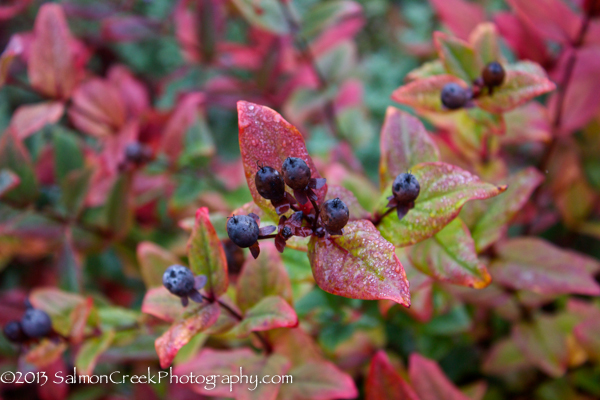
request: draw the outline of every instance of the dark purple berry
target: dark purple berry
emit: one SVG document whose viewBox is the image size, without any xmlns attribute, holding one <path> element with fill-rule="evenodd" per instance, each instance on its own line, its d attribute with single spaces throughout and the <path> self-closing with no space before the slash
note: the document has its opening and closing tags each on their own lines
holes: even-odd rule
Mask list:
<svg viewBox="0 0 600 400">
<path fill-rule="evenodd" d="M 300 158 L 293 157 L 289 157 L 283 162 L 282 170 L 285 182 L 289 187 L 295 190 L 304 190 L 308 185 L 311 178 L 311 171 L 305 161 Z"/>
<path fill-rule="evenodd" d="M 283 178 L 277 170 L 268 166 L 262 166 L 257 172 L 255 176 L 255 183 L 258 193 L 264 198 L 272 200 L 279 200 L 284 196 L 285 190 L 285 184 Z"/>
<path fill-rule="evenodd" d="M 321 207 L 321 220 L 329 233 L 339 233 L 346 225 L 349 219 L 349 210 L 345 203 L 338 198 L 325 201 Z"/>
<path fill-rule="evenodd" d="M 402 173 L 397 176 L 394 181 L 392 186 L 392 190 L 394 198 L 399 204 L 404 204 L 414 202 L 418 196 L 420 191 L 420 185 L 415 176 L 409 173 Z"/>
<path fill-rule="evenodd" d="M 163 273 L 163 285 L 173 294 L 181 297 L 190 295 L 191 292 L 194 291 L 195 279 L 193 274 L 190 269 L 180 265 L 172 265 Z"/>
<path fill-rule="evenodd" d="M 41 338 L 47 336 L 52 330 L 52 321 L 48 314 L 42 310 L 31 308 L 24 313 L 21 322 L 21 327 L 26 336 L 30 338 Z"/>
<path fill-rule="evenodd" d="M 25 334 L 22 329 L 21 323 L 18 321 L 11 321 L 5 325 L 3 329 L 3 333 L 8 340 L 14 343 L 18 343 L 22 342 L 27 339 Z"/>
<path fill-rule="evenodd" d="M 152 151 L 148 146 L 143 144 L 139 142 L 132 142 L 127 145 L 125 149 L 125 156 L 128 161 L 135 164 L 142 164 L 151 160 L 152 156 Z"/>
<path fill-rule="evenodd" d="M 444 106 L 445 107 L 452 110 L 458 109 L 464 107 L 470 99 L 471 95 L 470 90 L 464 88 L 456 83 L 452 82 L 447 84 L 442 88 L 441 95 L 441 101 Z"/>
<path fill-rule="evenodd" d="M 258 224 L 252 217 L 244 215 L 237 215 L 228 219 L 227 226 L 227 232 L 230 239 L 238 246 L 244 248 L 249 247 L 256 243 L 260 234 Z"/>
<path fill-rule="evenodd" d="M 483 70 L 482 75 L 483 81 L 486 87 L 495 87 L 500 86 L 504 82 L 505 76 L 505 71 L 501 64 L 495 61 L 487 64 Z"/>
</svg>

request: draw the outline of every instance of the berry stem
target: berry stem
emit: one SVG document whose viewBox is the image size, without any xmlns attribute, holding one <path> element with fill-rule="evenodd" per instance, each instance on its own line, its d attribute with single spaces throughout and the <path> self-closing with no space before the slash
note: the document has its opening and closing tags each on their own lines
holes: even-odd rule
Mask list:
<svg viewBox="0 0 600 400">
<path fill-rule="evenodd" d="M 268 234 L 270 235 L 259 236 L 258 239 L 259 240 L 269 239 L 274 238 L 278 235 L 276 234 Z"/>
<path fill-rule="evenodd" d="M 316 232 L 318 225 L 319 214 L 320 210 L 316 202 L 316 201 L 311 198 L 310 200 L 313 207 L 315 211 L 315 215 L 313 223 L 313 232 Z"/>
<path fill-rule="evenodd" d="M 375 213 L 375 215 L 369 220 L 374 224 L 372 225 L 377 226 L 380 224 L 384 217 L 385 217 L 390 214 L 394 209 L 395 211 L 395 207 L 391 207 L 383 214 Z"/>
<path fill-rule="evenodd" d="M 243 316 L 236 311 L 228 305 L 220 300 L 216 299 L 212 299 L 204 295 L 201 296 L 205 299 L 210 302 L 216 302 L 236 319 L 239 321 L 243 320 Z M 271 354 L 273 350 L 271 345 L 265 337 L 258 332 L 252 332 L 262 344 L 263 348 L 267 354 Z"/>
</svg>

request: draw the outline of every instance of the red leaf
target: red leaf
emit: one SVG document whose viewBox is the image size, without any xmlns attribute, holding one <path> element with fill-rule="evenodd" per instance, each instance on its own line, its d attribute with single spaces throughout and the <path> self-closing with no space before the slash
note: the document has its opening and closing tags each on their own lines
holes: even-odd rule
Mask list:
<svg viewBox="0 0 600 400">
<path fill-rule="evenodd" d="M 210 297 L 215 298 L 226 292 L 229 283 L 227 271 L 227 262 L 224 250 L 213 226 L 209 218 L 208 208 L 202 207 L 197 210 L 196 215 L 196 220 L 193 231 L 188 243 L 188 256 L 191 270 L 197 275 L 207 275 L 207 282 L 205 288 Z"/>
<path fill-rule="evenodd" d="M 494 280 L 508 287 L 519 290 L 528 290 L 541 294 L 556 295 L 570 293 L 595 296 L 600 295 L 600 286 L 594 281 L 592 274 L 600 270 L 600 264 L 595 260 L 571 251 L 562 250 L 541 239 L 521 237 L 509 240 L 497 246 L 496 250 L 499 258 L 493 262 L 490 268 Z"/>
<path fill-rule="evenodd" d="M 505 81 L 500 87 L 495 89 L 492 96 L 488 95 L 478 98 L 475 102 L 480 108 L 493 113 L 502 113 L 513 109 L 525 103 L 542 94 L 552 91 L 556 88 L 555 84 L 546 78 L 535 74 L 521 71 L 507 70 Z"/>
<path fill-rule="evenodd" d="M 409 362 L 409 372 L 410 380 L 420 400 L 469 400 L 469 398 L 460 391 L 445 375 L 439 366 L 435 362 L 413 352 L 410 357 Z"/>
<path fill-rule="evenodd" d="M 24 139 L 41 129 L 48 124 L 53 124 L 59 121 L 64 112 L 64 106 L 62 102 L 45 102 L 37 104 L 21 106 L 16 110 L 11 119 L 10 127 L 20 139 Z"/>
<path fill-rule="evenodd" d="M 16 35 L 11 36 L 9 43 L 0 56 L 0 88 L 5 84 L 12 62 L 16 57 L 24 53 L 26 44 L 23 35 L 19 34 L 14 34 Z"/>
<path fill-rule="evenodd" d="M 591 358 L 595 360 L 600 360 L 600 335 L 597 334 L 600 332 L 600 315 L 595 315 L 594 318 L 590 318 L 580 323 L 574 328 L 573 332 L 577 340 L 582 346 Z"/>
<path fill-rule="evenodd" d="M 580 27 L 581 22 L 581 18 L 564 2 L 560 0 L 506 0 L 515 11 L 519 18 L 529 25 L 533 29 L 537 31 L 547 39 L 565 43 L 571 43 L 576 37 Z"/>
<path fill-rule="evenodd" d="M 309 258 L 315 279 L 320 288 L 333 294 L 351 298 L 372 300 L 379 299 L 389 299 L 408 307 L 410 303 L 409 285 L 403 268 L 395 253 L 395 247 L 384 239 L 370 221 L 363 220 L 349 222 L 344 229 L 344 234 L 340 236 L 332 236 L 328 238 L 311 238 L 309 245 Z"/>
<path fill-rule="evenodd" d="M 109 41 L 122 42 L 137 41 L 154 36 L 154 30 L 158 30 L 159 28 L 157 24 L 146 18 L 139 16 L 114 16 L 107 18 L 101 20 L 101 35 L 103 40 Z"/>
<path fill-rule="evenodd" d="M 520 59 L 527 59 L 545 65 L 549 62 L 551 58 L 546 46 L 545 42 L 538 32 L 513 14 L 508 12 L 501 12 L 494 15 L 494 19 L 499 31 L 508 44 L 517 54 Z"/>
<path fill-rule="evenodd" d="M 576 51 L 576 60 L 571 79 L 569 82 L 562 107 L 562 115 L 560 121 L 561 134 L 567 135 L 583 127 L 600 112 L 600 83 L 597 73 L 600 68 L 600 48 L 596 47 L 587 47 Z M 569 58 L 573 55 L 572 51 L 565 51 L 560 59 L 553 76 L 562 76 L 568 63 Z M 548 103 L 548 108 L 551 112 L 551 120 L 555 120 L 557 111 L 557 101 L 558 95 L 554 94 Z"/>
<path fill-rule="evenodd" d="M 82 66 L 77 65 L 77 48 L 78 44 L 72 36 L 62 9 L 58 4 L 50 3 L 41 6 L 35 21 L 34 32 L 34 38 L 31 44 L 28 66 L 28 75 L 32 86 L 44 94 L 51 97 L 65 99 L 69 98 L 82 75 Z"/>
<path fill-rule="evenodd" d="M 172 162 L 176 162 L 183 149 L 186 133 L 191 126 L 196 122 L 198 117 L 199 107 L 205 100 L 204 94 L 199 93 L 192 93 L 183 97 L 178 103 L 173 113 L 164 128 L 162 134 L 160 148 L 169 158 Z"/>
<path fill-rule="evenodd" d="M 25 361 L 39 368 L 44 368 L 57 361 L 61 356 L 64 351 L 68 348 L 68 344 L 64 342 L 56 342 L 45 338 L 28 350 L 25 356 Z"/>
<path fill-rule="evenodd" d="M 439 150 L 425 129 L 419 119 L 405 112 L 393 107 L 388 107 L 384 123 L 381 132 L 380 147 L 381 155 L 379 171 L 380 175 L 380 187 L 384 188 L 399 174 L 406 172 L 415 165 L 424 162 L 434 162 L 439 160 Z"/>
<path fill-rule="evenodd" d="M 114 65 L 109 70 L 107 74 L 107 78 L 119 91 L 127 112 L 126 113 L 127 117 L 132 118 L 138 117 L 150 108 L 150 102 L 148 90 L 144 84 L 136 79 L 126 67 L 119 65 Z"/>
<path fill-rule="evenodd" d="M 119 92 L 119 90 L 108 81 L 97 78 L 93 78 L 77 88 L 73 95 L 73 103 L 69 110 L 69 115 L 75 126 L 79 129 L 91 135 L 99 137 L 104 137 L 109 136 L 117 132 L 125 123 L 125 106 Z"/>
<path fill-rule="evenodd" d="M 391 98 L 396 102 L 410 106 L 419 111 L 450 112 L 441 104 L 441 91 L 445 84 L 453 82 L 459 84 L 465 88 L 468 86 L 464 81 L 452 75 L 438 75 L 416 80 L 400 87 L 393 92 Z"/>
<path fill-rule="evenodd" d="M 549 142 L 552 136 L 551 131 L 550 122 L 547 110 L 544 106 L 537 102 L 530 102 L 525 105 L 504 114 L 506 125 L 506 132 L 500 139 L 503 144 L 508 144 L 517 145 L 534 141 Z"/>
<path fill-rule="evenodd" d="M 175 323 L 160 337 L 155 342 L 156 351 L 159 357 L 161 367 L 166 368 L 170 365 L 180 349 L 191 340 L 191 338 L 214 324 L 217 320 L 221 311 L 220 306 L 215 302 L 210 304 L 205 304 L 190 316 L 186 317 L 182 320 Z"/>
<path fill-rule="evenodd" d="M 4 5 L 0 5 L 0 21 L 4 20 L 8 20 L 12 18 L 26 9 L 33 0 L 9 0 L 8 2 L 9 4 Z"/>
<path fill-rule="evenodd" d="M 263 242 L 261 245 L 261 254 L 259 258 L 248 257 L 238 278 L 237 287 L 237 303 L 241 310 L 245 311 L 260 302 L 264 297 L 271 296 L 280 296 L 291 304 L 292 302 L 292 292 L 290 278 L 279 253 L 271 242 Z"/>
<path fill-rule="evenodd" d="M 365 400 L 420 400 L 412 388 L 396 370 L 392 366 L 385 352 L 380 350 L 373 356 L 366 382 L 365 389 Z"/>
<path fill-rule="evenodd" d="M 443 23 L 457 36 L 462 39 L 467 39 L 472 30 L 480 23 L 485 21 L 485 12 L 481 5 L 471 2 L 463 0 L 430 0 L 431 5 L 438 15 Z"/>
<path fill-rule="evenodd" d="M 258 194 L 254 180 L 258 167 L 257 163 L 280 170 L 285 159 L 289 157 L 297 157 L 303 159 L 312 171 L 312 178 L 321 178 L 321 177 L 308 153 L 302 136 L 298 130 L 273 110 L 267 107 L 243 101 L 237 103 L 238 108 L 239 128 L 239 144 L 247 182 L 254 201 L 258 205 L 270 215 L 273 220 L 277 220 L 277 216 L 271 203 Z M 322 203 L 327 191 L 327 184 L 320 189 L 315 191 L 318 197 L 317 203 Z M 299 208 L 307 213 L 313 208 L 309 201 Z"/>
</svg>

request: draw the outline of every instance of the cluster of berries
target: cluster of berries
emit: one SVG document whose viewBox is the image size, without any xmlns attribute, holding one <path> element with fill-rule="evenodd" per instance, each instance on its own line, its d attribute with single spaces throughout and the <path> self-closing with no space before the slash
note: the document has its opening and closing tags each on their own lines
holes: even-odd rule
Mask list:
<svg viewBox="0 0 600 400">
<path fill-rule="evenodd" d="M 399 219 L 400 220 L 407 214 L 410 209 L 414 208 L 414 204 L 420 192 L 420 185 L 416 177 L 410 173 L 403 173 L 398 175 L 395 179 L 392 186 L 392 196 L 387 197 L 388 201 L 387 207 L 391 207 L 386 214 L 390 212 L 395 208 Z"/>
<path fill-rule="evenodd" d="M 259 217 L 252 213 L 248 215 L 235 215 L 228 219 L 227 226 L 227 232 L 232 242 L 241 248 L 249 248 L 254 258 L 258 257 L 260 250 L 257 240 L 269 238 L 274 238 L 276 248 L 282 253 L 287 241 L 293 236 L 306 237 L 314 234 L 323 238 L 326 234 L 335 235 L 342 235 L 344 227 L 349 219 L 349 210 L 343 201 L 338 198 L 326 201 L 320 207 L 317 203 L 318 197 L 314 191 L 322 188 L 327 181 L 322 178 L 312 178 L 311 170 L 302 158 L 288 157 L 282 165 L 282 173 L 269 166 L 260 166 L 255 176 L 255 183 L 258 193 L 264 198 L 270 200 L 276 212 L 280 217 L 278 227 L 270 226 L 259 228 Z M 306 214 L 298 209 L 297 204 L 303 205 L 310 201 L 314 207 L 310 214 Z M 295 211 L 289 218 L 283 215 L 291 209 Z M 285 190 L 286 185 L 292 190 L 293 196 Z M 279 233 L 271 235 L 277 228 Z"/>
<path fill-rule="evenodd" d="M 32 340 L 40 339 L 44 337 L 47 337 L 53 332 L 51 319 L 45 311 L 33 308 L 29 302 L 26 302 L 27 309 L 20 321 L 11 321 L 4 326 L 3 333 L 8 340 L 15 343 L 23 343 Z"/>
<path fill-rule="evenodd" d="M 137 141 L 127 144 L 125 150 L 124 159 L 119 166 L 119 169 L 122 171 L 133 169 L 141 166 L 151 161 L 154 157 L 153 151 L 151 147 L 147 145 Z"/>
<path fill-rule="evenodd" d="M 493 95 L 493 89 L 502 85 L 505 79 L 505 71 L 500 63 L 494 61 L 486 65 L 482 72 L 481 76 L 474 81 L 472 88 L 464 88 L 460 85 L 452 82 L 447 84 L 442 88 L 441 95 L 441 100 L 444 107 L 451 110 L 456 110 L 468 106 L 471 100 L 480 96 L 486 87 L 489 95 Z"/>
<path fill-rule="evenodd" d="M 172 265 L 164 272 L 162 280 L 164 286 L 170 293 L 180 297 L 182 304 L 185 308 L 188 304 L 190 299 L 198 303 L 203 303 L 203 298 L 199 291 L 202 288 L 207 284 L 207 277 L 204 275 L 195 276 L 189 268 L 181 265 Z"/>
</svg>

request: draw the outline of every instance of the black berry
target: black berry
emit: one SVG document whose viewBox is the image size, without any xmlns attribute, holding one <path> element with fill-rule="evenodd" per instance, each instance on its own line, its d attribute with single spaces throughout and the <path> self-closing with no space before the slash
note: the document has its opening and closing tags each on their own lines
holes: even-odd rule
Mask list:
<svg viewBox="0 0 600 400">
<path fill-rule="evenodd" d="M 264 198 L 272 200 L 279 200 L 284 196 L 285 188 L 285 184 L 283 178 L 277 170 L 268 166 L 262 166 L 257 172 L 255 176 L 255 183 L 258 193 Z"/>
<path fill-rule="evenodd" d="M 496 61 L 488 63 L 483 70 L 482 75 L 483 81 L 486 87 L 495 87 L 499 86 L 504 82 L 505 76 L 505 71 L 501 64 Z"/>
<path fill-rule="evenodd" d="M 169 266 L 163 275 L 163 284 L 169 291 L 171 293 L 180 297 L 189 295 L 194 290 L 195 280 L 194 276 L 190 269 L 180 265 Z"/>
<path fill-rule="evenodd" d="M 227 232 L 230 239 L 239 247 L 246 248 L 251 246 L 257 242 L 259 235 L 259 228 L 257 222 L 252 217 L 244 215 L 237 215 L 228 219 L 227 226 Z"/>
<path fill-rule="evenodd" d="M 135 164 L 142 164 L 151 160 L 152 156 L 152 151 L 148 146 L 143 144 L 139 142 L 132 142 L 126 146 L 125 151 L 125 156 L 128 161 Z"/>
<path fill-rule="evenodd" d="M 349 210 L 345 203 L 338 198 L 337 198 L 326 201 L 321 207 L 321 219 L 327 231 L 331 233 L 339 233 L 346 225 L 349 219 Z"/>
<path fill-rule="evenodd" d="M 3 333 L 8 340 L 15 343 L 23 342 L 27 338 L 25 334 L 22 329 L 21 323 L 18 321 L 11 321 L 5 325 L 3 329 Z"/>
<path fill-rule="evenodd" d="M 444 106 L 445 107 L 452 110 L 458 109 L 464 107 L 470 99 L 471 95 L 470 90 L 464 88 L 456 83 L 452 82 L 447 84 L 442 88 L 441 95 L 441 101 Z"/>
<path fill-rule="evenodd" d="M 413 202 L 418 197 L 420 190 L 420 185 L 415 176 L 409 173 L 402 173 L 397 176 L 394 181 L 392 187 L 392 192 L 395 200 L 400 204 Z"/>
<path fill-rule="evenodd" d="M 41 338 L 47 336 L 52 330 L 52 322 L 48 314 L 42 310 L 30 308 L 24 314 L 21 321 L 21 327 L 26 336 L 30 338 Z"/>
<path fill-rule="evenodd" d="M 311 178 L 311 171 L 305 161 L 299 158 L 293 157 L 288 157 L 284 162 L 282 168 L 285 183 L 291 188 L 295 190 L 304 190 L 308 185 Z"/>
</svg>

